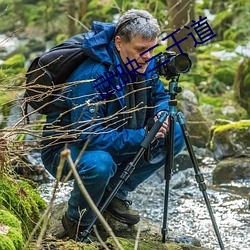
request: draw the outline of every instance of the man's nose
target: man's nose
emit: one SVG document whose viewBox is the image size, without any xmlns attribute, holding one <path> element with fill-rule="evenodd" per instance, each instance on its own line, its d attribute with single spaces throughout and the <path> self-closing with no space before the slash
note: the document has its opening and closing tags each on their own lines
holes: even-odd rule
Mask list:
<svg viewBox="0 0 250 250">
<path fill-rule="evenodd" d="M 151 58 L 151 54 L 149 51 L 145 53 L 142 55 L 142 57 L 145 61 L 146 60 L 147 60 Z"/>
</svg>

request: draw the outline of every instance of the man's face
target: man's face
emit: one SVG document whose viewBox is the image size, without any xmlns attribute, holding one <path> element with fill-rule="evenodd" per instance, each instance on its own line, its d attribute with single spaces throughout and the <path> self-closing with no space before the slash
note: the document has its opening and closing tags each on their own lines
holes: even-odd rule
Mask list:
<svg viewBox="0 0 250 250">
<path fill-rule="evenodd" d="M 157 39 L 149 40 L 143 39 L 140 35 L 136 35 L 129 43 L 125 43 L 123 42 L 121 37 L 117 36 L 115 38 L 115 45 L 117 49 L 120 53 L 121 58 L 124 64 L 128 63 L 127 56 L 131 62 L 134 58 L 141 67 L 137 71 L 140 73 L 145 73 L 145 72 L 150 61 L 146 63 L 147 60 L 151 58 L 153 54 L 153 50 L 151 50 L 147 52 L 140 56 L 141 53 L 147 50 L 157 44 Z M 132 68 L 130 64 L 128 64 L 128 69 L 132 71 Z M 134 62 L 133 64 L 134 68 L 138 68 Z"/>
</svg>

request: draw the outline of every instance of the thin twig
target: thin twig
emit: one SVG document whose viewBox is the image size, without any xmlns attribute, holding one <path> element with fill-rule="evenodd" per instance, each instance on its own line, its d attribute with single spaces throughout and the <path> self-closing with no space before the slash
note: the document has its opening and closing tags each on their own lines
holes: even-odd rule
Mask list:
<svg viewBox="0 0 250 250">
<path fill-rule="evenodd" d="M 94 225 L 93 228 L 95 234 L 97 238 L 101 244 L 104 248 L 104 249 L 109 250 L 108 246 L 107 246 L 100 236 L 96 227 L 96 225 Z"/>
<path fill-rule="evenodd" d="M 142 221 L 140 220 L 139 222 L 138 229 L 135 241 L 134 250 L 137 250 L 138 248 L 139 242 L 139 238 L 141 230 Z"/>
<path fill-rule="evenodd" d="M 90 31 L 88 30 L 90 29 L 81 22 L 72 16 L 70 15 L 68 15 L 69 18 L 73 20 L 77 23 L 81 25 L 79 26 L 81 26 L 85 29 L 87 30 L 85 31 Z"/>
<path fill-rule="evenodd" d="M 119 250 L 124 250 L 122 246 L 120 244 L 118 240 L 114 234 L 111 228 L 106 221 L 96 206 L 85 187 L 76 169 L 73 161 L 71 157 L 71 154 L 69 149 L 64 149 L 61 153 L 61 157 L 67 159 L 70 167 L 72 170 L 74 178 L 77 183 L 80 190 L 84 196 L 90 207 L 94 213 L 95 213 L 107 232 L 113 239 L 115 244 Z"/>
</svg>

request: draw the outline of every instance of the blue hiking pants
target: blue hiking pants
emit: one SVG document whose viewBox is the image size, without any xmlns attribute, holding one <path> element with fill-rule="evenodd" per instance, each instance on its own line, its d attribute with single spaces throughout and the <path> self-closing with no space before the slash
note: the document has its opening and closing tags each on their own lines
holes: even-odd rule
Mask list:
<svg viewBox="0 0 250 250">
<path fill-rule="evenodd" d="M 120 176 L 124 169 L 130 161 L 132 161 L 135 155 L 118 156 L 112 155 L 107 152 L 99 150 L 94 150 L 92 151 L 85 151 L 82 155 L 77 165 L 77 170 L 83 183 L 96 205 L 99 204 L 106 189 L 110 191 L 116 186 L 120 179 Z M 166 149 L 164 147 L 164 139 L 158 139 L 151 151 L 151 159 L 148 163 L 142 156 L 131 175 L 126 182 L 122 185 L 117 194 L 116 197 L 125 200 L 129 192 L 133 191 L 140 184 L 165 164 Z M 86 210 L 81 220 L 81 226 L 87 226 L 93 221 L 94 214 L 80 191 L 76 182 L 74 182 L 74 186 L 68 204 L 68 216 L 77 222 L 81 216 L 80 217 L 80 212 L 86 209 Z M 52 146 L 42 151 L 42 159 L 45 167 L 55 178 L 60 158 L 61 149 L 54 150 Z M 184 149 L 185 145 L 184 139 L 179 124 L 175 122 L 174 151 L 175 156 Z M 68 145 L 71 152 L 71 156 L 74 162 L 82 150 L 73 143 Z M 63 175 L 66 175 L 70 169 L 68 163 L 65 163 L 63 171 Z"/>
</svg>

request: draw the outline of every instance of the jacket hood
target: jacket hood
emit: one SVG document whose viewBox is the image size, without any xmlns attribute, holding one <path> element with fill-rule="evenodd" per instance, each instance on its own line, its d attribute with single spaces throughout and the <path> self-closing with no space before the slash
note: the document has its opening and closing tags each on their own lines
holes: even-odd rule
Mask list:
<svg viewBox="0 0 250 250">
<path fill-rule="evenodd" d="M 105 64 L 110 65 L 112 64 L 112 60 L 114 47 L 113 37 L 114 39 L 115 29 L 116 25 L 112 23 L 107 23 L 94 21 L 91 30 L 85 34 L 85 38 L 83 41 L 83 48 L 85 51 L 86 55 L 93 59 L 97 61 Z"/>
</svg>

